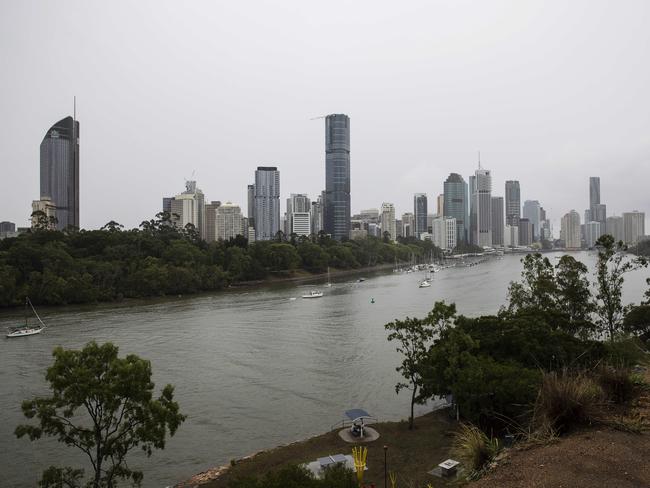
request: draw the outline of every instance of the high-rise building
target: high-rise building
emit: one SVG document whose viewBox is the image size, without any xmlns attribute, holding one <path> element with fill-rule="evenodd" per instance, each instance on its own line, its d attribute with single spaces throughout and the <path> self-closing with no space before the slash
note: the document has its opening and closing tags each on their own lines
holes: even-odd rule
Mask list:
<svg viewBox="0 0 650 488">
<path fill-rule="evenodd" d="M 317 235 L 324 229 L 323 224 L 323 196 L 322 194 L 318 196 L 316 201 L 311 203 L 311 213 L 310 217 L 311 225 L 311 234 Z"/>
<path fill-rule="evenodd" d="M 584 222 L 595 221 L 601 222 L 600 230 L 604 233 L 606 228 L 606 205 L 601 203 L 601 198 L 600 177 L 589 177 L 589 219 Z"/>
<path fill-rule="evenodd" d="M 521 218 L 521 209 L 520 186 L 519 181 L 514 180 L 510 180 L 505 182 L 505 215 L 506 225 L 514 226 L 518 226 L 519 219 Z"/>
<path fill-rule="evenodd" d="M 40 200 L 49 200 L 56 208 L 57 230 L 63 230 L 70 225 L 78 229 L 80 225 L 79 214 L 79 122 L 70 117 L 66 117 L 55 124 L 48 130 L 40 145 Z"/>
<path fill-rule="evenodd" d="M 395 213 L 395 209 L 393 204 L 384 202 L 381 207 L 381 222 L 382 234 L 388 233 L 391 240 L 395 241 L 397 237 L 396 224 Z"/>
<path fill-rule="evenodd" d="M 432 241 L 436 246 L 445 251 L 450 252 L 457 246 L 457 223 L 453 217 L 438 217 L 432 221 Z"/>
<path fill-rule="evenodd" d="M 533 225 L 528 218 L 520 218 L 519 220 L 518 233 L 519 235 L 518 240 L 520 246 L 530 246 L 534 241 Z"/>
<path fill-rule="evenodd" d="M 49 198 L 46 197 L 32 202 L 31 227 L 33 228 L 41 226 L 50 230 L 54 230 L 58 228 L 57 221 L 57 208 L 53 201 Z"/>
<path fill-rule="evenodd" d="M 276 167 L 260 166 L 255 172 L 254 198 L 255 206 L 254 217 L 256 241 L 275 239 L 278 232 L 281 228 L 280 215 L 280 173 Z"/>
<path fill-rule="evenodd" d="M 607 215 L 606 210 L 606 204 L 596 204 L 590 208 L 590 217 L 592 221 L 598 221 L 601 225 L 600 229 L 603 233 L 605 232 Z"/>
<path fill-rule="evenodd" d="M 2 221 L 4 222 L 0 222 L 0 232 L 11 232 L 11 233 L 15 232 L 15 223 L 6 221 Z"/>
<path fill-rule="evenodd" d="M 601 234 L 600 226 L 600 222 L 592 221 L 585 223 L 585 237 L 586 247 L 590 249 L 594 247 L 597 241 Z"/>
<path fill-rule="evenodd" d="M 529 221 L 533 226 L 533 237 L 534 241 L 538 241 L 540 236 L 540 205 L 539 201 L 535 200 L 525 200 L 523 207 L 523 217 L 529 220 Z"/>
<path fill-rule="evenodd" d="M 351 204 L 350 199 L 351 188 L 350 177 L 350 120 L 348 116 L 343 114 L 333 114 L 327 116 L 325 121 L 326 165 L 326 184 L 324 204 L 324 231 L 333 238 L 339 240 L 350 237 Z"/>
<path fill-rule="evenodd" d="M 402 236 L 406 238 L 415 236 L 415 218 L 413 213 L 408 212 L 403 214 L 401 219 L 402 225 Z"/>
<path fill-rule="evenodd" d="M 212 242 L 218 240 L 217 233 L 217 210 L 221 205 L 221 201 L 212 201 L 211 203 L 205 204 L 205 240 L 208 242 Z"/>
<path fill-rule="evenodd" d="M 504 246 L 513 248 L 519 246 L 519 226 L 514 226 L 506 225 L 504 231 Z"/>
<path fill-rule="evenodd" d="M 632 212 L 627 212 L 623 213 L 624 240 L 627 245 L 632 246 L 636 245 L 645 234 L 645 213 L 635 210 Z"/>
<path fill-rule="evenodd" d="M 504 197 L 491 197 L 491 215 L 492 237 L 492 246 L 504 246 L 504 233 L 505 229 L 504 220 Z"/>
<path fill-rule="evenodd" d="M 479 167 L 470 179 L 470 185 L 471 199 L 470 208 L 471 212 L 470 219 L 472 227 L 473 244 L 483 247 L 492 247 L 491 206 L 491 188 L 492 184 L 490 171 Z"/>
<path fill-rule="evenodd" d="M 196 181 L 186 181 L 186 190 L 182 193 L 175 196 L 171 202 L 171 206 L 172 222 L 182 229 L 189 224 L 193 225 L 201 238 L 206 239 L 205 213 L 204 194 L 196 185 Z"/>
<path fill-rule="evenodd" d="M 428 205 L 427 202 L 427 195 L 424 193 L 416 193 L 414 196 L 414 206 L 415 228 L 415 237 L 419 238 L 420 234 L 428 231 L 427 220 Z"/>
<path fill-rule="evenodd" d="M 444 216 L 444 192 L 443 194 L 439 194 L 437 197 L 437 216 L 440 217 Z"/>
<path fill-rule="evenodd" d="M 600 198 L 600 177 L 589 177 L 589 198 L 590 208 L 593 208 L 594 205 L 601 203 Z"/>
<path fill-rule="evenodd" d="M 624 224 L 623 217 L 619 216 L 611 216 L 606 218 L 606 233 L 610 235 L 614 238 L 616 243 L 620 242 L 625 240 L 624 229 Z"/>
<path fill-rule="evenodd" d="M 290 234 L 294 233 L 298 235 L 310 235 L 311 231 L 311 202 L 309 198 L 306 194 L 291 194 L 287 201 L 287 208 L 285 216 L 287 228 L 286 234 Z"/>
<path fill-rule="evenodd" d="M 564 241 L 566 249 L 573 250 L 577 250 L 581 249 L 581 223 L 579 214 L 574 210 L 572 210 L 561 218 L 561 235 L 560 239 Z"/>
<path fill-rule="evenodd" d="M 162 202 L 162 212 L 168 213 L 171 217 L 171 208 L 172 202 L 174 199 L 174 197 L 163 197 Z"/>
<path fill-rule="evenodd" d="M 227 241 L 237 236 L 242 234 L 242 215 L 240 207 L 229 202 L 216 207 L 216 239 Z"/>
<path fill-rule="evenodd" d="M 249 223 L 254 222 L 255 200 L 255 185 L 250 183 L 247 187 L 247 216 Z"/>
<path fill-rule="evenodd" d="M 462 176 L 456 173 L 451 173 L 444 183 L 444 198 L 443 209 L 445 217 L 451 217 L 456 220 L 457 230 L 457 238 L 458 242 L 468 243 L 468 238 L 467 234 L 468 228 L 468 187 Z"/>
</svg>

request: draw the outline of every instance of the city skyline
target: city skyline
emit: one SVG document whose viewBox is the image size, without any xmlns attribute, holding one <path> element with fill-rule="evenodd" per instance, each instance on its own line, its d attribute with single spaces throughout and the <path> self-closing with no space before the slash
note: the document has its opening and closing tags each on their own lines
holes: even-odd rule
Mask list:
<svg viewBox="0 0 650 488">
<path fill-rule="evenodd" d="M 587 177 L 599 174 L 608 216 L 636 209 L 648 213 L 645 184 L 650 178 L 650 99 L 645 88 L 650 80 L 650 68 L 639 62 L 650 37 L 643 21 L 650 8 L 645 2 L 630 2 L 624 11 L 596 1 L 587 6 L 512 6 L 506 14 L 478 3 L 468 10 L 445 5 L 412 4 L 409 16 L 393 19 L 389 5 L 356 3 L 349 8 L 350 39 L 324 36 L 341 21 L 330 8 L 311 7 L 316 24 L 302 18 L 303 6 L 280 11 L 261 4 L 253 16 L 284 27 L 283 36 L 259 36 L 248 7 L 207 5 L 200 9 L 153 8 L 144 2 L 127 10 L 119 5 L 93 7 L 78 1 L 73 18 L 53 4 L 43 3 L 38 10 L 20 2 L 5 6 L 0 21 L 5 41 L 0 46 L 9 73 L 0 99 L 5 117 L 0 157 L 6 175 L 0 182 L 2 219 L 26 226 L 31 201 L 38 197 L 38 145 L 47 126 L 72 112 L 72 97 L 78 95 L 78 117 L 84 127 L 81 145 L 81 227 L 97 229 L 112 219 L 132 228 L 158 211 L 160 194 L 173 194 L 183 179 L 196 179 L 209 197 L 246 206 L 246 185 L 252 168 L 271 160 L 283 171 L 283 198 L 292 192 L 306 192 L 313 198 L 321 192 L 324 157 L 321 120 L 308 120 L 329 113 L 345 113 L 354 119 L 351 212 L 392 201 L 398 215 L 411 209 L 412 193 L 425 191 L 433 203 L 450 171 L 467 178 L 474 172 L 476 150 L 481 149 L 485 166 L 493 171 L 493 195 L 502 197 L 505 179 L 521 181 L 522 199 L 540 200 L 557 230 L 561 216 L 572 207 L 581 213 L 588 207 Z M 118 22 L 124 30 L 118 42 L 104 44 Z M 141 31 L 142 19 L 151 19 L 153 27 L 145 36 Z M 509 56 L 511 45 L 519 45 L 524 56 Z M 606 29 L 609 22 L 625 23 L 625 30 Z M 55 51 L 41 49 L 46 42 L 60 47 Z M 478 84 L 470 72 L 487 75 Z M 187 121 L 192 130 L 179 129 L 179 121 Z M 99 16 L 107 21 L 97 26 L 90 20 Z M 634 179 L 619 178 L 620 173 L 636 174 Z M 273 70 L 251 69 L 271 63 Z M 53 22 L 62 27 L 54 31 L 46 27 Z M 128 198 L 114 198 L 116 190 Z"/>
</svg>

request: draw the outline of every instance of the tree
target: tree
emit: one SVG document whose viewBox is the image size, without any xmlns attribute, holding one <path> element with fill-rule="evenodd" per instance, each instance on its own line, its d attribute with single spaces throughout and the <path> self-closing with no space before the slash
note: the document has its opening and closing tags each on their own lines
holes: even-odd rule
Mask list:
<svg viewBox="0 0 650 488">
<path fill-rule="evenodd" d="M 123 225 L 112 220 L 99 229 L 101 230 L 105 230 L 112 233 L 113 232 L 120 232 L 124 227 Z"/>
<path fill-rule="evenodd" d="M 26 436 L 33 441 L 44 435 L 55 437 L 59 442 L 75 447 L 85 453 L 92 465 L 93 475 L 87 486 L 94 488 L 114 488 L 119 479 L 131 480 L 138 485 L 143 477 L 142 472 L 132 470 L 126 463 L 126 456 L 132 450 L 139 447 L 150 457 L 154 449 L 164 449 L 167 431 L 171 437 L 185 419 L 173 397 L 173 387 L 166 384 L 159 398 L 153 399 L 154 384 L 151 380 L 152 373 L 150 362 L 133 355 L 118 359 L 118 348 L 110 343 L 101 345 L 91 342 L 81 350 L 68 350 L 58 347 L 53 351 L 54 363 L 47 371 L 46 378 L 52 391 L 52 396 L 23 401 L 22 410 L 26 418 L 39 420 L 37 425 L 19 425 L 15 432 L 18 438 Z M 77 486 L 83 470 L 52 467 L 45 472 L 41 481 L 41 487 L 60 487 L 62 476 L 69 487 Z"/>
<path fill-rule="evenodd" d="M 512 312 L 527 308 L 534 308 L 542 310 L 550 310 L 555 308 L 557 291 L 557 284 L 555 278 L 555 272 L 553 266 L 547 258 L 538 253 L 526 255 L 521 261 L 524 267 L 521 282 L 512 282 L 509 287 L 508 292 L 508 297 L 509 301 L 508 310 Z"/>
<path fill-rule="evenodd" d="M 622 304 L 622 288 L 625 274 L 648 265 L 644 257 L 631 258 L 624 253 L 627 249 L 622 242 L 616 243 L 611 235 L 603 235 L 597 240 L 596 245 L 599 249 L 596 271 L 596 280 L 597 292 L 595 304 L 595 310 L 601 331 L 607 334 L 611 342 L 614 340 L 615 334 L 621 331 L 622 321 L 629 307 Z"/>
<path fill-rule="evenodd" d="M 399 341 L 396 350 L 404 356 L 401 365 L 396 368 L 408 382 L 398 382 L 395 388 L 397 394 L 404 388 L 412 390 L 410 407 L 409 430 L 414 428 L 414 405 L 424 400 L 418 396 L 418 390 L 422 385 L 421 365 L 427 354 L 434 330 L 425 321 L 415 318 L 406 317 L 406 320 L 396 320 L 385 325 L 386 330 L 391 331 L 388 337 L 389 341 Z"/>
<path fill-rule="evenodd" d="M 650 341 L 650 304 L 632 307 L 625 316 L 623 324 L 623 328 L 627 332 L 637 336 L 642 340 L 646 342 Z"/>
<path fill-rule="evenodd" d="M 434 307 L 429 313 L 426 318 L 425 321 L 434 328 L 433 332 L 439 336 L 442 332 L 451 327 L 456 316 L 456 307 L 455 303 L 447 305 L 443 300 L 438 302 L 435 302 Z"/>
<path fill-rule="evenodd" d="M 566 315 L 571 322 L 588 321 L 594 309 L 591 297 L 591 293 L 587 276 L 588 269 L 583 263 L 568 255 L 563 255 L 556 266 L 556 277 L 557 295 L 556 305 L 557 309 Z"/>
<path fill-rule="evenodd" d="M 644 295 L 645 299 L 644 302 L 641 303 L 645 305 L 650 305 L 650 278 L 648 278 L 647 277 L 646 282 L 649 287 L 646 291 Z"/>
</svg>

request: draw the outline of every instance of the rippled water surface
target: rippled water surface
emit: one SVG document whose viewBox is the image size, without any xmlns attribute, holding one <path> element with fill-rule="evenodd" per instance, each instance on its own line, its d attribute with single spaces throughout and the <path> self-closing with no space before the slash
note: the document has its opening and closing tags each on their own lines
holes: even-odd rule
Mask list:
<svg viewBox="0 0 650 488">
<path fill-rule="evenodd" d="M 364 408 L 381 419 L 399 419 L 408 416 L 408 394 L 394 394 L 399 357 L 387 340 L 383 325 L 394 318 L 425 315 L 435 300 L 455 301 L 464 315 L 494 313 L 504 303 L 508 281 L 518 279 L 521 269 L 520 256 L 507 256 L 502 260 L 493 259 L 474 267 L 446 269 L 434 275 L 432 288 L 418 289 L 421 274 L 376 273 L 360 284 L 350 278 L 336 283 L 319 299 L 300 299 L 315 286 L 279 286 L 205 296 L 113 306 L 82 307 L 40 310 L 48 327 L 42 335 L 15 339 L 0 338 L 0 486 L 35 487 L 41 471 L 51 464 L 84 462 L 68 449 L 59 449 L 53 441 L 16 440 L 12 431 L 22 420 L 20 401 L 47 392 L 44 377 L 54 347 L 79 348 L 90 340 L 115 342 L 122 354 L 135 353 L 151 361 L 158 388 L 164 383 L 175 384 L 177 398 L 188 419 L 164 449 L 146 460 L 139 457 L 133 461 L 145 471 L 144 487 L 167 486 L 203 470 L 264 448 L 321 433 L 342 418 L 343 411 L 354 406 Z M 625 291 L 627 301 L 640 301 L 648 274 L 646 269 L 627 276 Z M 20 320 L 20 311 L 0 315 L 1 331 Z M 582 252 L 577 256 L 593 268 L 594 256 Z"/>
</svg>

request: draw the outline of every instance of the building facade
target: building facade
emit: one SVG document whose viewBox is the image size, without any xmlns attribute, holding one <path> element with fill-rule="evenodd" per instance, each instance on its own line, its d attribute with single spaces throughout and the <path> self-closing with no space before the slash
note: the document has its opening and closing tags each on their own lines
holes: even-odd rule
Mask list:
<svg viewBox="0 0 650 488">
<path fill-rule="evenodd" d="M 505 217 L 504 210 L 504 197 L 492 197 L 491 202 L 491 215 L 492 237 L 492 246 L 504 247 L 504 234 L 505 230 L 504 217 Z"/>
<path fill-rule="evenodd" d="M 519 236 L 518 239 L 520 246 L 530 246 L 534 241 L 533 224 L 526 218 L 520 218 L 519 222 L 518 231 Z"/>
<path fill-rule="evenodd" d="M 443 208 L 445 217 L 455 218 L 457 227 L 457 240 L 464 243 L 468 243 L 468 187 L 462 176 L 456 173 L 451 173 L 444 183 L 444 199 Z"/>
<path fill-rule="evenodd" d="M 278 232 L 281 228 L 280 215 L 280 173 L 276 167 L 266 166 L 259 166 L 255 172 L 254 199 L 255 206 L 253 215 L 256 239 L 258 241 L 275 239 Z"/>
<path fill-rule="evenodd" d="M 350 237 L 351 204 L 350 199 L 351 190 L 350 173 L 350 118 L 344 114 L 333 114 L 327 116 L 325 120 L 326 170 L 326 184 L 324 204 L 324 231 L 335 239 L 339 240 Z"/>
<path fill-rule="evenodd" d="M 619 216 L 611 216 L 606 218 L 606 233 L 610 235 L 614 238 L 616 243 L 620 242 L 625 240 L 624 230 L 624 226 L 623 217 Z"/>
<path fill-rule="evenodd" d="M 504 231 L 504 246 L 512 248 L 519 246 L 519 227 L 517 226 L 506 225 Z"/>
<path fill-rule="evenodd" d="M 471 213 L 470 218 L 472 228 L 473 244 L 483 247 L 492 247 L 491 206 L 491 196 L 492 182 L 490 170 L 480 168 L 475 171 L 474 177 L 470 177 L 470 190 L 472 194 L 470 208 Z"/>
<path fill-rule="evenodd" d="M 235 205 L 230 202 L 227 202 L 216 209 L 216 239 L 227 241 L 234 238 L 239 235 L 242 235 L 243 230 L 242 221 L 242 215 L 241 208 L 237 205 Z"/>
<path fill-rule="evenodd" d="M 514 180 L 510 180 L 505 182 L 505 224 L 511 226 L 518 226 L 519 220 L 521 217 L 521 206 L 520 185 L 519 181 Z"/>
<path fill-rule="evenodd" d="M 381 218 L 382 238 L 387 232 L 391 241 L 395 241 L 397 238 L 396 224 L 395 213 L 395 209 L 393 204 L 384 202 L 381 207 Z"/>
<path fill-rule="evenodd" d="M 432 221 L 432 240 L 434 245 L 447 252 L 451 252 L 457 245 L 457 223 L 453 217 L 438 217 Z"/>
<path fill-rule="evenodd" d="M 184 229 L 187 224 L 193 225 L 201 238 L 206 240 L 205 211 L 204 195 L 201 190 L 197 188 L 196 181 L 191 180 L 186 182 L 186 190 L 182 193 L 175 196 L 171 202 L 171 213 L 172 217 L 171 221 L 178 227 Z"/>
<path fill-rule="evenodd" d="M 577 250 L 581 249 L 581 228 L 580 215 L 574 210 L 572 210 L 561 218 L 561 238 L 565 243 L 566 249 L 573 250 Z"/>
<path fill-rule="evenodd" d="M 402 236 L 406 238 L 415 237 L 415 218 L 413 213 L 408 212 L 403 214 L 401 219 L 402 227 Z"/>
<path fill-rule="evenodd" d="M 205 227 L 206 231 L 205 240 L 208 242 L 212 242 L 218 240 L 217 233 L 217 210 L 221 205 L 221 201 L 212 201 L 211 203 L 205 204 Z"/>
<path fill-rule="evenodd" d="M 585 241 L 586 247 L 590 249 L 595 247 L 596 242 L 601 234 L 600 226 L 600 222 L 595 221 L 585 222 Z"/>
<path fill-rule="evenodd" d="M 415 229 L 415 236 L 419 238 L 420 234 L 428 231 L 427 220 L 428 205 L 426 193 L 416 193 L 414 196 L 414 207 Z"/>
<path fill-rule="evenodd" d="M 533 226 L 533 237 L 534 241 L 539 241 L 540 237 L 540 209 L 541 207 L 539 201 L 535 200 L 525 200 L 523 207 L 523 218 L 528 219 Z"/>
<path fill-rule="evenodd" d="M 79 122 L 70 117 L 66 117 L 55 124 L 47 131 L 40 145 L 40 200 L 49 200 L 56 208 L 57 230 L 63 230 L 70 225 L 78 229 L 80 225 L 79 214 Z"/>
<path fill-rule="evenodd" d="M 623 213 L 623 220 L 624 240 L 627 245 L 632 246 L 636 245 L 645 234 L 645 213 L 634 210 L 633 212 L 627 212 Z"/>
</svg>

